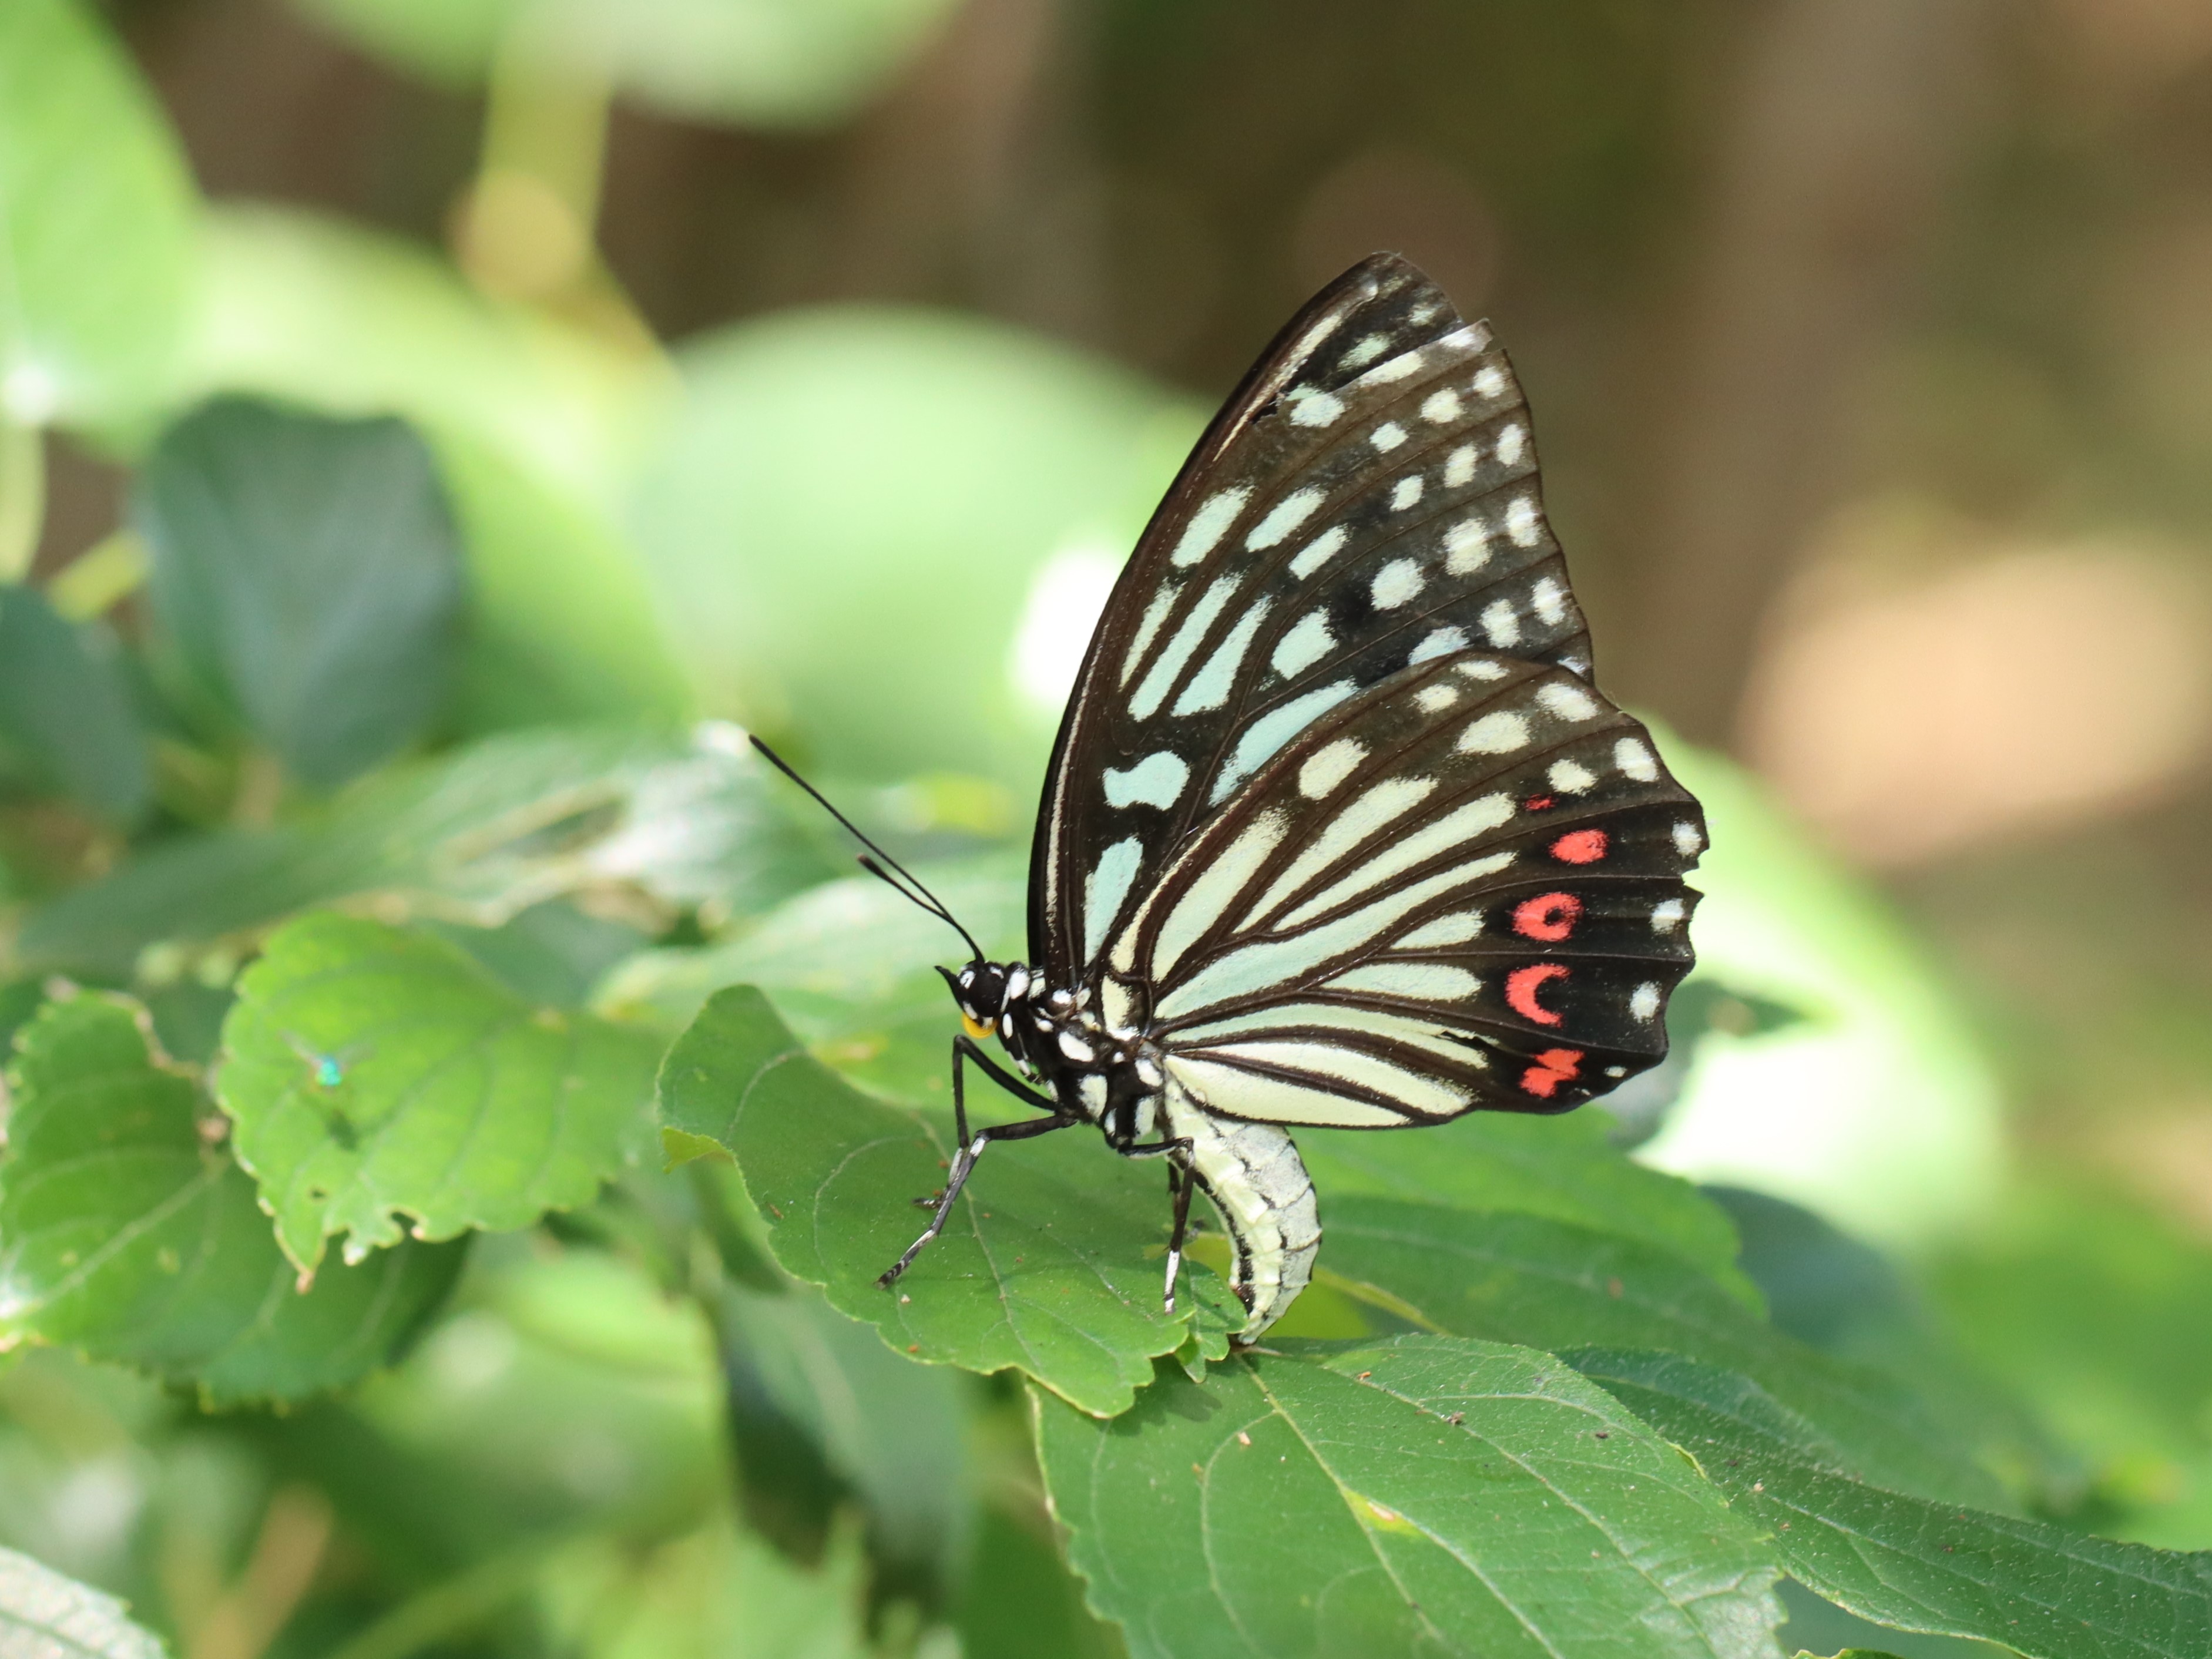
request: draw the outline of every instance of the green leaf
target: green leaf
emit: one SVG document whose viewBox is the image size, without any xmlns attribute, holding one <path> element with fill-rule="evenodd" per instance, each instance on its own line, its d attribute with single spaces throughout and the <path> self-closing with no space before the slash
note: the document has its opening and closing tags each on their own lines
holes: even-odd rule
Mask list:
<svg viewBox="0 0 2212 1659">
<path fill-rule="evenodd" d="M 191 270 L 194 193 L 186 166 L 154 98 L 89 9 L 69 0 L 12 0 L 0 9 L 0 416 L 26 424 L 80 420 L 142 405 L 166 388 Z"/>
<path fill-rule="evenodd" d="M 383 770 L 297 820 L 263 831 L 228 830 L 181 839 L 128 861 L 108 877 L 32 909 L 15 943 L 23 966 L 107 977 L 155 969 L 142 958 L 159 945 L 185 957 L 215 945 L 249 946 L 258 930 L 308 906 L 371 898 L 385 917 L 433 916 L 483 927 L 497 926 L 548 898 L 583 892 L 740 912 L 769 902 L 822 874 L 824 863 L 793 830 L 763 788 L 763 768 L 729 727 L 704 726 L 690 738 L 612 728 L 515 733 L 489 739 L 446 757 Z"/>
<path fill-rule="evenodd" d="M 550 720 L 681 719 L 694 705 L 638 561 L 616 518 L 641 434 L 652 432 L 672 382 L 659 359 L 623 351 L 535 311 L 489 301 L 447 262 L 402 240 L 291 209 L 229 204 L 209 210 L 202 297 L 187 349 L 190 397 L 248 392 L 337 416 L 400 415 L 431 442 L 467 543 L 471 604 L 458 714 L 467 731 Z"/>
<path fill-rule="evenodd" d="M 150 596 L 172 641 L 202 684 L 219 690 L 299 779 L 325 789 L 343 781 L 411 743 L 441 711 L 451 686 L 463 596 L 456 529 L 428 450 L 405 423 L 389 418 L 338 422 L 241 398 L 211 401 L 171 429 L 139 476 L 132 511 L 151 550 Z"/>
<path fill-rule="evenodd" d="M 1852 1468 L 1873 1480 L 1942 1500 L 2002 1504 L 2004 1493 L 1904 1386 L 1871 1370 L 1826 1356 L 1776 1331 L 1687 1262 L 1639 1243 L 1535 1216 L 1504 1212 L 1473 1212 L 1368 1197 L 1327 1204 L 1319 1277 L 1428 1328 L 1556 1351 L 1586 1346 L 1661 1347 L 1744 1371 L 1832 1437 Z"/>
<path fill-rule="evenodd" d="M 0 1328 L 13 1336 L 71 1345 L 98 1358 L 124 1361 L 198 1387 L 210 1400 L 292 1399 L 345 1384 L 386 1363 L 448 1291 L 465 1248 L 413 1243 L 362 1267 L 332 1267 L 302 1293 L 295 1267 L 278 1252 L 249 1178 L 215 1142 L 193 1079 L 151 1052 L 143 1012 L 123 998 L 86 994 L 49 1004 L 18 1038 L 6 1157 L 0 1173 Z"/>
<path fill-rule="evenodd" d="M 1670 1354 L 1600 1352 L 1573 1354 L 1571 1362 L 1694 1456 L 1736 1508 L 1770 1528 L 1790 1574 L 1850 1613 L 1893 1628 L 1997 1641 L 2033 1659 L 2197 1659 L 2212 1650 L 2212 1553 L 2185 1554 L 2082 1535 L 2045 1523 L 1928 1502 L 1852 1480 L 1824 1438 L 1749 1378 Z"/>
<path fill-rule="evenodd" d="M 1017 1517 L 995 1504 L 985 1508 L 955 1616 L 963 1659 L 1033 1659 L 1043 1654 L 1056 1659 L 1127 1659 L 1117 1627 L 1097 1619 L 1084 1604 L 1084 1586 L 1061 1559 L 1050 1520 L 1041 1509 Z"/>
<path fill-rule="evenodd" d="M 0 1547 L 0 1652 L 26 1659 L 161 1659 L 164 1648 L 156 1637 L 129 1620 L 125 1604 L 48 1568 L 27 1556 Z"/>
<path fill-rule="evenodd" d="M 583 1014 L 531 1005 L 445 942 L 369 921 L 325 914 L 307 915 L 278 931 L 240 981 L 239 999 L 226 1023 L 217 1094 L 234 1122 L 238 1158 L 257 1178 L 287 1255 L 309 1272 L 321 1261 L 325 1239 L 344 1232 L 349 1262 L 402 1240 L 401 1213 L 416 1238 L 526 1227 L 549 1210 L 580 1206 L 637 1151 L 648 1110 L 658 1041 Z"/>
<path fill-rule="evenodd" d="M 1162 1235 L 1169 1215 L 1158 1170 L 1113 1157 L 1082 1131 L 1043 1137 L 988 1156 L 941 1235 L 891 1291 L 874 1282 L 920 1231 L 925 1218 L 912 1200 L 940 1188 L 949 1159 L 947 1125 L 864 1096 L 805 1052 L 755 988 L 736 987 L 715 995 L 669 1054 L 659 1079 L 663 1126 L 724 1147 L 735 1157 L 779 1262 L 797 1278 L 825 1286 L 831 1306 L 878 1327 L 884 1340 L 921 1359 L 987 1372 L 1018 1366 L 1086 1412 L 1108 1416 L 1126 1408 L 1151 1372 L 1150 1358 L 1177 1349 L 1194 1317 L 1215 1354 L 1242 1316 L 1217 1279 L 1202 1269 L 1185 1279 L 1176 1316 L 1161 1310 Z"/>
<path fill-rule="evenodd" d="M 944 1368 L 915 1366 L 888 1349 L 872 1328 L 841 1316 L 811 1291 L 769 1295 L 727 1284 L 718 1304 L 739 1463 L 750 1509 L 774 1504 L 787 1494 L 774 1489 L 794 1437 L 866 1507 L 872 1553 L 927 1594 L 956 1581 L 972 1530 L 971 1496 L 966 1467 L 968 1421 L 964 1378 Z"/>
<path fill-rule="evenodd" d="M 1132 1412 L 1105 1424 L 1038 1398 L 1040 1458 L 1074 1565 L 1090 1581 L 1092 1607 L 1122 1623 L 1133 1656 L 1474 1653 L 1488 1659 L 1778 1656 L 1773 1552 L 1678 1455 L 1607 1396 L 1547 1354 L 1466 1339 L 1411 1336 L 1352 1349 L 1254 1352 L 1212 1367 L 1202 1388 L 1166 1364 Z"/>
<path fill-rule="evenodd" d="M 1419 1132 L 1386 1133 L 1305 1130 L 1297 1134 L 1301 1152 L 1326 1202 L 1343 1194 L 1368 1194 L 1416 1200 L 1465 1209 L 1523 1212 L 1639 1241 L 1694 1264 L 1755 1310 L 1763 1306 L 1758 1293 L 1736 1266 L 1737 1237 L 1727 1214 L 1686 1182 L 1635 1164 L 1608 1143 L 1607 1118 L 1594 1111 L 1546 1118 L 1486 1111 Z"/>
<path fill-rule="evenodd" d="M 15 747 L 40 781 L 55 785 L 112 822 L 129 823 L 144 808 L 149 791 L 145 740 L 118 655 L 105 629 L 73 624 L 55 612 L 43 595 L 27 586 L 0 585 L 0 748 Z"/>
<path fill-rule="evenodd" d="M 612 6 L 596 0 L 300 0 L 303 9 L 373 52 L 435 79 L 467 83 L 483 77 L 503 41 L 520 37 L 543 58 L 544 71 L 602 77 L 647 106 L 690 118 L 781 129 L 814 130 L 847 118 L 911 59 L 951 9 L 951 0 L 631 0 Z"/>
</svg>

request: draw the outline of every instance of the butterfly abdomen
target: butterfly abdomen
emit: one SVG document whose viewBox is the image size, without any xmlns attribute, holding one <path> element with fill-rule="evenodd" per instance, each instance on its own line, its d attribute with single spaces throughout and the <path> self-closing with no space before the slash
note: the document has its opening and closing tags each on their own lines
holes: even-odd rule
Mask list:
<svg viewBox="0 0 2212 1659">
<path fill-rule="evenodd" d="M 1188 1168 L 1227 1225 L 1232 1252 L 1231 1287 L 1249 1312 L 1239 1340 L 1253 1340 L 1285 1312 L 1309 1282 L 1322 1234 L 1313 1185 L 1291 1137 L 1278 1126 L 1214 1117 L 1171 1085 L 1165 1097 L 1168 1133 L 1189 1140 Z"/>
</svg>

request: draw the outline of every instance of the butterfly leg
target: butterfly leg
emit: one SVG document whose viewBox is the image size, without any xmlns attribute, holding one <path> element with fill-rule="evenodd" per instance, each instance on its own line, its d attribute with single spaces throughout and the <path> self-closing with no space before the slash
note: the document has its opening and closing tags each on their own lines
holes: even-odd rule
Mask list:
<svg viewBox="0 0 2212 1659">
<path fill-rule="evenodd" d="M 953 1092 L 958 1146 L 943 1193 L 935 1201 L 934 1212 L 927 1229 L 877 1282 L 887 1289 L 939 1234 L 982 1151 L 994 1141 L 1021 1139 L 1067 1127 L 1079 1121 L 1053 1102 L 1004 1073 L 963 1036 L 954 1040 Z M 974 1057 L 988 1075 L 1029 1103 L 1041 1105 L 1052 1112 L 1052 1116 L 992 1126 L 970 1133 L 965 1115 L 963 1059 Z"/>
<path fill-rule="evenodd" d="M 1193 1143 L 1188 1139 L 1174 1139 L 1145 1146 L 1134 1146 L 1120 1149 L 1126 1157 L 1161 1156 L 1167 1161 L 1169 1189 L 1173 1208 L 1173 1221 L 1166 1264 L 1164 1303 L 1164 1311 L 1171 1316 L 1176 1310 L 1176 1293 L 1187 1231 L 1192 1194 L 1196 1183 L 1188 1161 Z"/>
</svg>

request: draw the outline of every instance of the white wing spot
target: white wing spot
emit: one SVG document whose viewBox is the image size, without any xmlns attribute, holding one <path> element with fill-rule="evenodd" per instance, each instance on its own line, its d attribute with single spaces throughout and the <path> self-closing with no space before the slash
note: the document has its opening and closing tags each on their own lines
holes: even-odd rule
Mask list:
<svg viewBox="0 0 2212 1659">
<path fill-rule="evenodd" d="M 1659 987 L 1654 982 L 1645 982 L 1638 986 L 1631 996 L 1629 1006 L 1632 1017 L 1641 1022 L 1649 1022 L 1658 1013 L 1662 1000 Z"/>
<path fill-rule="evenodd" d="M 1462 733 L 1456 746 L 1462 751 L 1480 753 L 1507 753 L 1525 746 L 1530 739 L 1529 726 L 1524 715 L 1510 711 L 1498 711 L 1482 716 L 1470 724 Z"/>
<path fill-rule="evenodd" d="M 1463 649 L 1468 642 L 1463 630 L 1449 626 L 1432 630 L 1415 647 L 1409 656 L 1409 665 Z"/>
<path fill-rule="evenodd" d="M 1195 511 L 1171 554 L 1171 562 L 1177 567 L 1187 567 L 1206 557 L 1236 520 L 1252 493 L 1249 486 L 1237 486 L 1214 493 Z"/>
<path fill-rule="evenodd" d="M 1458 665 L 1458 672 L 1469 678 L 1492 683 L 1507 678 L 1509 671 L 1504 665 L 1489 659 L 1476 659 Z"/>
<path fill-rule="evenodd" d="M 1418 372 L 1424 365 L 1425 356 L 1423 350 L 1416 349 L 1401 354 L 1381 363 L 1369 372 L 1364 379 L 1371 382 L 1388 383 L 1403 380 Z"/>
<path fill-rule="evenodd" d="M 1170 713 L 1179 717 L 1220 707 L 1226 703 L 1238 667 L 1273 603 L 1264 597 L 1248 609 L 1176 702 Z"/>
<path fill-rule="evenodd" d="M 1220 770 L 1209 793 L 1209 805 L 1218 805 L 1293 737 L 1334 707 L 1352 696 L 1358 688 L 1356 681 L 1347 678 L 1303 695 L 1256 719 L 1245 728 L 1228 763 Z"/>
<path fill-rule="evenodd" d="M 1176 753 L 1164 750 L 1156 751 L 1127 769 L 1105 769 L 1102 775 L 1104 791 L 1109 806 L 1122 810 L 1139 803 L 1164 809 L 1172 805 L 1189 780 L 1188 765 Z M 1010 980 L 1008 986 L 1009 997 L 1018 996 Z"/>
<path fill-rule="evenodd" d="M 1389 610 L 1407 603 L 1417 595 L 1425 584 L 1425 578 L 1416 561 L 1402 558 L 1391 561 L 1377 572 L 1370 585 L 1370 599 L 1377 610 Z"/>
<path fill-rule="evenodd" d="M 1455 705 L 1461 696 L 1456 689 L 1446 684 L 1431 684 L 1421 688 L 1416 694 L 1415 701 L 1418 708 L 1425 714 L 1434 714 Z"/>
<path fill-rule="evenodd" d="M 1517 465 L 1527 449 L 1528 428 L 1516 422 L 1504 428 L 1498 436 L 1497 455 L 1501 464 L 1509 466 Z"/>
<path fill-rule="evenodd" d="M 1548 769 L 1547 775 L 1553 789 L 1564 793 L 1579 793 L 1592 788 L 1598 781 L 1595 775 L 1583 765 L 1571 759 L 1563 759 L 1553 763 Z"/>
<path fill-rule="evenodd" d="M 1407 440 L 1404 428 L 1395 422 L 1386 422 L 1371 433 L 1370 441 L 1376 450 L 1387 453 L 1402 445 Z"/>
<path fill-rule="evenodd" d="M 1674 826 L 1672 834 L 1673 843 L 1680 854 L 1686 858 L 1695 855 L 1702 850 L 1704 840 L 1701 831 L 1695 823 L 1682 821 Z"/>
<path fill-rule="evenodd" d="M 1546 709 L 1559 719 L 1569 721 L 1585 721 L 1597 718 L 1601 711 L 1600 704 L 1592 694 L 1576 686 L 1554 680 L 1537 689 L 1536 698 Z"/>
<path fill-rule="evenodd" d="M 1501 598 L 1486 607 L 1479 619 L 1486 638 L 1494 647 L 1504 648 L 1517 643 L 1521 636 L 1520 626 L 1514 607 L 1509 600 Z"/>
<path fill-rule="evenodd" d="M 1472 389 L 1479 396 L 1486 399 L 1494 399 L 1504 394 L 1507 389 L 1507 380 L 1503 371 L 1498 366 L 1486 366 L 1477 373 L 1472 382 Z"/>
<path fill-rule="evenodd" d="M 1458 392 L 1445 388 L 1431 394 L 1421 404 L 1420 411 L 1424 418 L 1433 423 L 1445 424 L 1458 419 L 1462 413 L 1462 404 Z"/>
<path fill-rule="evenodd" d="M 1328 654 L 1338 643 L 1330 629 L 1326 612 L 1319 610 L 1308 612 L 1279 641 L 1270 661 L 1276 672 L 1285 679 L 1293 678 Z"/>
<path fill-rule="evenodd" d="M 1291 561 L 1289 568 L 1294 577 L 1303 580 L 1325 563 L 1344 547 L 1350 536 L 1345 526 L 1339 525 L 1332 527 L 1313 539 Z"/>
<path fill-rule="evenodd" d="M 1516 498 L 1507 508 L 1504 517 L 1504 526 L 1510 538 L 1517 545 L 1524 547 L 1534 546 L 1541 538 L 1542 527 L 1540 516 L 1533 497 L 1523 495 Z"/>
<path fill-rule="evenodd" d="M 1333 791 L 1366 757 L 1366 746 L 1357 739 L 1346 738 L 1333 742 L 1314 754 L 1302 765 L 1298 778 L 1300 792 L 1309 799 L 1317 799 Z"/>
<path fill-rule="evenodd" d="M 1143 842 L 1138 836 L 1129 836 L 1106 848 L 1085 878 L 1084 891 L 1084 959 L 1087 963 L 1096 959 L 1110 926 L 1125 901 L 1141 860 Z"/>
<path fill-rule="evenodd" d="M 1395 511 L 1403 511 L 1417 504 L 1422 497 L 1425 482 L 1420 475 L 1415 474 L 1399 479 L 1395 486 L 1391 500 L 1391 508 Z"/>
<path fill-rule="evenodd" d="M 1094 1049 L 1073 1031 L 1062 1030 L 1057 1036 L 1057 1046 L 1064 1056 L 1076 1064 L 1085 1065 L 1091 1063 L 1096 1057 Z"/>
<path fill-rule="evenodd" d="M 1566 596 L 1565 588 L 1553 578 L 1547 575 L 1539 580 L 1530 592 L 1531 605 L 1540 620 L 1547 625 L 1556 627 L 1563 624 L 1566 617 Z"/>
<path fill-rule="evenodd" d="M 1686 908 L 1684 902 L 1679 899 L 1670 899 L 1656 905 L 1650 915 L 1650 925 L 1654 932 L 1662 934 L 1671 933 L 1685 920 Z"/>
<path fill-rule="evenodd" d="M 1390 343 L 1388 335 L 1377 332 L 1364 337 L 1345 353 L 1339 362 L 1339 368 L 1346 369 L 1362 368 L 1379 357 Z"/>
<path fill-rule="evenodd" d="M 1480 457 L 1479 444 L 1469 442 L 1455 449 L 1449 457 L 1443 473 L 1443 482 L 1446 487 L 1453 489 L 1462 488 L 1472 481 Z"/>
<path fill-rule="evenodd" d="M 1484 926 L 1483 915 L 1478 911 L 1450 913 L 1434 918 L 1397 939 L 1394 948 L 1407 950 L 1432 949 L 1465 943 L 1479 936 Z"/>
<path fill-rule="evenodd" d="M 1278 545 L 1310 517 L 1325 498 L 1321 489 L 1308 487 L 1285 498 L 1268 512 L 1248 535 L 1244 543 L 1247 550 L 1258 550 Z"/>
<path fill-rule="evenodd" d="M 1298 388 L 1288 395 L 1288 417 L 1294 425 L 1316 428 L 1327 427 L 1340 416 L 1344 407 L 1341 400 L 1331 393 L 1310 388 Z"/>
<path fill-rule="evenodd" d="M 1320 344 L 1344 322 L 1346 313 L 1340 310 L 1328 314 L 1319 320 L 1292 348 L 1289 360 L 1293 364 L 1304 362 Z"/>
<path fill-rule="evenodd" d="M 1491 554 L 1488 529 L 1478 514 L 1471 514 L 1448 527 L 1442 541 L 1447 555 L 1446 568 L 1450 574 L 1464 575 L 1478 570 L 1488 562 Z"/>
<path fill-rule="evenodd" d="M 1150 720 L 1240 583 L 1243 574 L 1231 571 L 1215 579 L 1139 684 L 1129 702 L 1129 714 L 1139 720 Z"/>
<path fill-rule="evenodd" d="M 1624 775 L 1637 781 L 1649 783 L 1656 781 L 1658 775 L 1657 763 L 1650 749 L 1634 738 L 1623 738 L 1617 742 L 1613 751 L 1615 764 Z"/>
<path fill-rule="evenodd" d="M 1163 586 L 1147 605 L 1123 662 L 1121 673 L 1121 680 L 1125 685 L 1141 661 L 1182 589 L 1179 583 L 1171 582 Z"/>
</svg>

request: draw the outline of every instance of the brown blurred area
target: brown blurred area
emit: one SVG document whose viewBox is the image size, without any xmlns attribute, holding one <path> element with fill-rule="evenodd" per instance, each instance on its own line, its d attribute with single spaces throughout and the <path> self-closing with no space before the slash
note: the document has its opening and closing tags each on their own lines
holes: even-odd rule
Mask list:
<svg viewBox="0 0 2212 1659">
<path fill-rule="evenodd" d="M 1218 396 L 1304 294 L 1370 248 L 1396 247 L 1425 266 L 1512 347 L 1538 415 L 1549 489 L 1613 692 L 1756 765 L 1842 855 L 1889 880 L 1976 986 L 2033 1118 L 2058 1143 L 2080 1134 L 2212 1224 L 2212 0 L 973 0 L 860 119 L 820 137 L 760 136 L 616 106 L 598 232 L 610 270 L 662 337 L 821 298 L 902 298 L 967 307 L 1066 337 L 1207 397 Z M 274 0 L 126 0 L 113 13 L 175 118 L 208 191 L 304 204 L 439 242 L 477 159 L 480 105 L 380 68 Z M 57 472 L 51 540 L 80 546 L 112 510 L 112 478 L 80 457 Z"/>
</svg>

